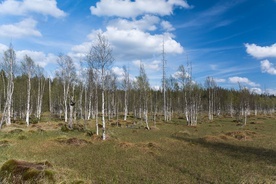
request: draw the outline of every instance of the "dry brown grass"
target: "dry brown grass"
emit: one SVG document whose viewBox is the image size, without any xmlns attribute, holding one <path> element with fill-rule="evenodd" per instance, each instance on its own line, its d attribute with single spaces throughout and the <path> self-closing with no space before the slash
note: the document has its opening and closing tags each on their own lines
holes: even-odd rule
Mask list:
<svg viewBox="0 0 276 184">
<path fill-rule="evenodd" d="M 215 135 L 207 135 L 201 138 L 201 140 L 208 142 L 213 142 L 230 141 L 236 140 L 243 141 L 252 141 L 257 135 L 257 133 L 253 131 L 246 130 L 244 131 L 236 131 L 228 132 L 223 134 Z"/>
</svg>

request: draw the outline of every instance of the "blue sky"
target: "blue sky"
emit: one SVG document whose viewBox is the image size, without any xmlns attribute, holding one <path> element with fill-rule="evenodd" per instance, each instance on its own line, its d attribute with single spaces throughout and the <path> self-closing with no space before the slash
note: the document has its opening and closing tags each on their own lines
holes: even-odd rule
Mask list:
<svg viewBox="0 0 276 184">
<path fill-rule="evenodd" d="M 80 66 L 80 61 L 83 60 L 98 31 L 102 32 L 109 40 L 112 46 L 115 60 L 111 70 L 121 78 L 123 65 L 128 66 L 132 77 L 137 77 L 140 63 L 144 64 L 149 79 L 152 86 L 161 86 L 162 68 L 161 56 L 163 39 L 164 39 L 167 64 L 166 69 L 166 76 L 176 76 L 177 69 L 182 64 L 186 66 L 187 56 L 192 64 L 193 79 L 202 85 L 207 76 L 213 77 L 219 86 L 227 88 L 238 88 L 238 83 L 260 93 L 266 90 L 276 95 L 276 0 L 270 0 L 156 0 L 70 0 L 66 1 L 58 0 L 0 0 L 0 52 L 1 58 L 11 41 L 16 51 L 18 63 L 22 60 L 25 54 L 29 55 L 35 62 L 44 67 L 49 76 L 55 74 L 57 54 L 62 53 L 67 54 L 73 58 L 79 70 Z"/>
</svg>

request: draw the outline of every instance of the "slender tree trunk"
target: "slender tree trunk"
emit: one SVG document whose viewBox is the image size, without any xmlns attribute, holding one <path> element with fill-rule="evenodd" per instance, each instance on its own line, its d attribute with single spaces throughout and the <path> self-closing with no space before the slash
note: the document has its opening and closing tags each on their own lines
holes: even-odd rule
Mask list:
<svg viewBox="0 0 276 184">
<path fill-rule="evenodd" d="M 99 114 L 98 109 L 99 109 L 98 96 L 98 86 L 96 81 L 96 89 L 95 93 L 97 94 L 95 94 L 96 100 L 96 104 L 95 108 L 96 112 L 96 135 L 99 135 L 99 117 L 98 119 Z"/>
<path fill-rule="evenodd" d="M 127 118 L 128 111 L 127 98 L 127 90 L 125 90 L 124 93 L 124 119 L 126 122 Z"/>
<path fill-rule="evenodd" d="M 31 77 L 29 73 L 28 77 L 28 81 L 27 94 L 27 102 L 26 117 L 26 122 L 27 126 L 29 126 L 29 122 L 30 110 L 30 99 L 31 85 Z"/>
<path fill-rule="evenodd" d="M 52 105 L 52 97 L 51 92 L 52 94 L 51 89 L 51 80 L 49 77 L 49 110 L 52 114 L 53 110 Z"/>
<path fill-rule="evenodd" d="M 105 100 L 104 96 L 105 98 L 104 93 L 104 78 L 102 75 L 102 122 L 103 128 L 102 126 L 103 136 L 103 140 L 107 139 L 106 138 L 106 131 L 105 116 Z"/>
<path fill-rule="evenodd" d="M 70 109 L 69 122 L 68 124 L 70 129 L 74 128 L 73 127 L 73 113 L 74 103 L 72 100 L 70 103 Z"/>
<path fill-rule="evenodd" d="M 69 89 L 69 84 L 66 84 L 66 82 L 64 82 L 64 113 L 65 123 L 69 122 L 68 121 L 68 112 L 67 101 Z"/>
<path fill-rule="evenodd" d="M 13 91 L 14 89 L 13 78 L 12 76 L 8 79 L 9 81 L 8 80 L 7 91 L 7 98 L 5 104 L 4 110 L 2 116 L 2 118 L 0 124 L 0 129 L 5 121 L 6 125 L 11 125 L 11 113 L 12 97 Z"/>
<path fill-rule="evenodd" d="M 146 109 L 144 109 L 144 114 L 146 126 L 147 130 L 150 130 L 148 122 L 148 110 Z"/>
<path fill-rule="evenodd" d="M 83 96 L 83 92 L 84 88 L 83 84 L 81 84 L 81 89 L 79 98 L 79 102 L 78 106 L 79 106 L 80 115 L 79 115 L 82 120 L 83 118 L 83 108 L 82 104 L 83 98 L 82 100 Z"/>
<path fill-rule="evenodd" d="M 46 81 L 41 77 L 42 78 L 38 79 L 38 89 L 37 104 L 37 109 L 36 116 L 40 121 L 41 116 L 42 108 L 43 95 L 45 87 L 45 85 Z M 50 97 L 49 95 L 49 99 L 50 101 Z"/>
</svg>

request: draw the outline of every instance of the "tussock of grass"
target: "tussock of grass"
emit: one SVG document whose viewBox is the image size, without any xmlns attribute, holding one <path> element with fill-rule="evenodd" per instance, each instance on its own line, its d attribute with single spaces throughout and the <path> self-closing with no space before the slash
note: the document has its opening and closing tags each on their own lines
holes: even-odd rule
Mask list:
<svg viewBox="0 0 276 184">
<path fill-rule="evenodd" d="M 25 140 L 29 138 L 25 135 L 19 135 L 18 138 L 18 140 Z"/>
<path fill-rule="evenodd" d="M 246 130 L 244 131 L 238 131 L 228 132 L 224 134 L 214 135 L 207 135 L 200 139 L 207 142 L 212 142 L 229 141 L 237 140 L 242 141 L 252 141 L 252 137 L 253 138 L 255 137 L 257 133 L 253 131 Z"/>
<path fill-rule="evenodd" d="M 224 139 L 220 139 L 222 138 L 218 136 L 206 135 L 208 136 L 203 136 L 205 137 L 201 138 L 202 141 L 209 142 L 218 142 L 223 140 L 227 140 L 227 139 L 225 136 Z"/>
<path fill-rule="evenodd" d="M 224 135 L 228 135 L 227 136 L 235 138 L 237 140 L 243 140 L 245 141 L 252 140 L 252 136 L 253 138 L 256 134 L 256 132 L 250 131 L 234 131 L 232 132 L 228 132 Z"/>
<path fill-rule="evenodd" d="M 78 146 L 83 145 L 89 144 L 89 142 L 87 140 L 83 139 L 79 139 L 74 137 L 72 138 L 71 138 L 60 137 L 56 138 L 56 141 L 63 144 L 72 145 Z"/>
<path fill-rule="evenodd" d="M 20 161 L 12 159 L 4 163 L 0 169 L 0 179 L 4 184 L 4 182 L 11 183 L 21 183 L 22 181 L 26 182 L 27 181 L 31 183 L 45 183 L 45 181 L 52 183 L 54 182 L 54 172 L 49 169 L 53 167 L 48 161 L 35 163 L 23 161 Z"/>
<path fill-rule="evenodd" d="M 9 133 L 14 134 L 18 134 L 23 132 L 23 130 L 21 129 L 15 128 L 17 129 L 14 129 L 10 131 L 9 132 Z"/>
<path fill-rule="evenodd" d="M 119 145 L 119 147 L 124 148 L 124 149 L 131 148 L 135 147 L 135 144 L 134 143 L 126 142 L 120 142 Z"/>
<path fill-rule="evenodd" d="M 6 147 L 11 145 L 10 141 L 6 140 L 0 140 L 0 147 Z"/>
<path fill-rule="evenodd" d="M 174 133 L 173 136 L 176 137 L 187 137 L 191 136 L 191 133 L 187 130 L 182 130 L 184 131 L 179 131 Z"/>
<path fill-rule="evenodd" d="M 250 124 L 264 124 L 264 122 L 262 121 L 251 121 Z"/>
</svg>

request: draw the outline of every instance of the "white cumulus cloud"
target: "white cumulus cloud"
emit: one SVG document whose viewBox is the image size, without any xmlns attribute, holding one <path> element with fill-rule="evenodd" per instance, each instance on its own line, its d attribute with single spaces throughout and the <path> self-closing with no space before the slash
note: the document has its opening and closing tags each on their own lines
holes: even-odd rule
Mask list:
<svg viewBox="0 0 276 184">
<path fill-rule="evenodd" d="M 141 65 L 142 64 L 143 64 L 145 69 L 147 70 L 148 69 L 152 71 L 153 70 L 157 71 L 160 70 L 161 66 L 161 61 L 153 60 L 155 61 L 149 62 L 144 62 L 140 60 L 135 60 L 132 62 L 136 67 L 140 67 Z"/>
<path fill-rule="evenodd" d="M 149 33 L 134 29 L 130 30 L 121 30 L 115 27 L 107 27 L 107 31 L 105 33 L 111 43 L 114 47 L 114 51 L 117 55 L 121 55 L 122 57 L 136 59 L 140 58 L 142 59 L 151 57 L 156 54 L 160 54 L 162 51 L 163 35 L 155 34 L 149 34 Z M 168 35 L 164 36 L 164 41 L 165 49 L 166 53 L 170 54 L 174 53 L 179 54 L 183 53 L 184 50 L 182 46 L 172 38 L 172 35 Z"/>
<path fill-rule="evenodd" d="M 120 68 L 116 66 L 117 67 L 114 67 L 111 69 L 113 73 L 117 75 L 118 76 L 123 76 L 124 75 L 124 71 L 123 68 Z"/>
<path fill-rule="evenodd" d="M 252 56 L 256 58 L 261 58 L 276 57 L 276 44 L 274 44 L 270 46 L 259 46 L 255 44 L 250 44 L 246 43 L 245 45 L 246 49 L 246 52 Z"/>
<path fill-rule="evenodd" d="M 226 82 L 226 79 L 218 78 L 214 78 L 214 81 L 218 83 L 222 83 Z"/>
<path fill-rule="evenodd" d="M 37 22 L 34 20 L 30 18 L 26 19 L 25 19 L 20 22 L 13 24 L 0 25 L 0 36 L 15 38 L 25 37 L 28 36 L 34 36 L 39 37 L 43 35 L 36 29 Z"/>
<path fill-rule="evenodd" d="M 261 68 L 262 72 L 267 73 L 274 75 L 276 75 L 276 67 L 272 64 L 274 63 L 270 63 L 269 60 L 265 60 L 261 61 Z"/>
<path fill-rule="evenodd" d="M 250 88 L 250 92 L 256 94 L 262 94 L 263 93 L 262 89 L 258 88 Z"/>
<path fill-rule="evenodd" d="M 5 0 L 0 3 L 0 14 L 9 15 L 25 15 L 29 13 L 37 13 L 45 15 L 49 15 L 57 18 L 66 16 L 66 13 L 58 8 L 56 0 L 25 0 L 21 1 L 15 0 Z"/>
<path fill-rule="evenodd" d="M 21 61 L 24 59 L 25 55 L 27 55 L 32 58 L 33 61 L 40 66 L 43 67 L 47 66 L 47 65 L 52 63 L 56 63 L 58 57 L 56 55 L 52 54 L 46 54 L 42 52 L 36 51 L 26 50 L 22 50 L 20 51 L 16 51 L 16 55 L 18 60 Z"/>
<path fill-rule="evenodd" d="M 0 43 L 0 54 L 4 53 L 8 48 L 9 47 L 5 45 Z"/>
<path fill-rule="evenodd" d="M 236 77 L 230 77 L 229 80 L 230 83 L 239 83 L 248 85 L 254 87 L 260 86 L 260 85 L 251 81 L 247 78 L 243 77 L 239 77 L 235 76 Z"/>
<path fill-rule="evenodd" d="M 128 60 L 147 59 L 151 58 L 155 55 L 160 55 L 162 52 L 163 38 L 164 40 L 165 50 L 166 54 L 180 54 L 184 52 L 184 48 L 177 41 L 173 39 L 173 34 L 167 34 L 163 35 L 159 34 L 152 34 L 135 29 L 128 30 L 124 30 L 109 26 L 103 34 L 107 37 L 113 48 L 113 53 L 116 60 Z M 88 37 L 89 41 L 83 43 L 75 46 L 72 49 L 72 55 L 78 55 L 83 57 L 87 54 L 96 35 L 98 31 L 92 31 Z"/>
<path fill-rule="evenodd" d="M 114 16 L 128 18 L 134 18 L 140 15 L 147 14 L 151 14 L 163 16 L 172 14 L 174 8 L 176 7 L 187 8 L 191 8 L 191 6 L 184 0 L 137 0 L 133 1 L 129 0 L 100 0 L 102 1 L 96 3 L 96 6 L 91 6 L 90 9 L 92 14 L 99 16 Z"/>
<path fill-rule="evenodd" d="M 160 20 L 157 16 L 149 15 L 144 15 L 141 19 L 137 20 L 133 20 L 131 21 L 126 19 L 118 18 L 120 19 L 115 19 L 109 22 L 109 26 L 116 27 L 119 29 L 126 30 L 136 29 L 146 31 L 154 31 L 157 29 L 156 24 L 157 24 L 161 21 Z"/>
<path fill-rule="evenodd" d="M 162 21 L 161 23 L 161 27 L 162 26 L 164 30 L 168 31 L 172 31 L 176 29 L 171 25 L 171 23 L 167 21 Z"/>
</svg>

